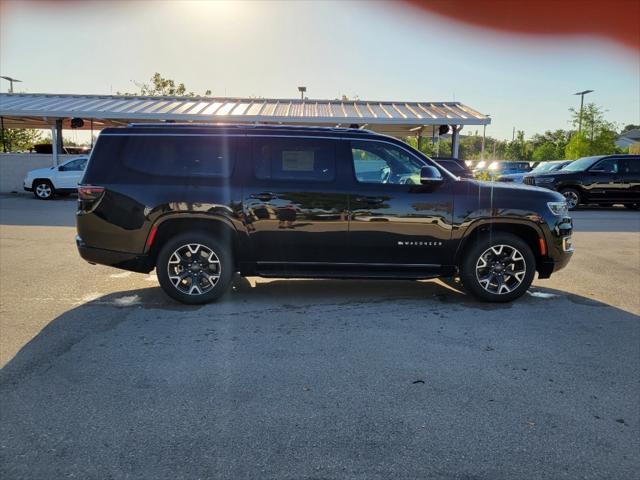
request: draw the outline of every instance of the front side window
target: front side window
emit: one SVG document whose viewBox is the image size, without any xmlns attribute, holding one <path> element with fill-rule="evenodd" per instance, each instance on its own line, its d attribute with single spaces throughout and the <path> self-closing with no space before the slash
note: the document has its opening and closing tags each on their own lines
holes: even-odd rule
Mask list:
<svg viewBox="0 0 640 480">
<path fill-rule="evenodd" d="M 255 176 L 259 179 L 280 180 L 291 180 L 329 182 L 335 180 L 335 143 L 330 140 L 301 138 L 300 139 L 256 138 L 253 145 L 253 159 Z"/>
<path fill-rule="evenodd" d="M 87 159 L 77 159 L 67 163 L 63 166 L 61 170 L 64 171 L 80 171 L 84 170 L 85 167 L 87 162 Z"/>
<path fill-rule="evenodd" d="M 419 160 L 400 148 L 389 144 L 374 142 L 352 141 L 351 146 L 352 160 L 357 181 L 361 183 L 402 184 L 420 184 L 420 173 L 423 163 Z"/>
<path fill-rule="evenodd" d="M 618 168 L 618 159 L 614 158 L 608 158 L 599 162 L 594 165 L 591 170 L 594 171 L 609 173 L 618 173 L 619 169 Z"/>
</svg>

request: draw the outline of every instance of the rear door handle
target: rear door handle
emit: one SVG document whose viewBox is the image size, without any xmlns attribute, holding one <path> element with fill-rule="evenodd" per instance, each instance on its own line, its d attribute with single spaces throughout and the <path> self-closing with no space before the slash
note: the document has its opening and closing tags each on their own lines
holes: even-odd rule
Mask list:
<svg viewBox="0 0 640 480">
<path fill-rule="evenodd" d="M 249 198 L 259 200 L 265 202 L 269 201 L 275 198 L 277 196 L 273 193 L 269 192 L 262 192 L 264 193 L 255 194 L 251 194 Z"/>
</svg>

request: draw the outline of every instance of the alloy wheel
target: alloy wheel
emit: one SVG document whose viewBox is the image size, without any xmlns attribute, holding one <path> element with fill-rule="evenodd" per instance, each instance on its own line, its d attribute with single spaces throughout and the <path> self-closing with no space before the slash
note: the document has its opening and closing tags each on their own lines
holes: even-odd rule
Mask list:
<svg viewBox="0 0 640 480">
<path fill-rule="evenodd" d="M 35 192 L 36 190 L 36 195 L 40 198 L 45 199 L 49 198 L 52 194 L 52 189 L 50 185 L 46 183 L 41 183 L 36 186 Z"/>
<path fill-rule="evenodd" d="M 167 268 L 169 278 L 176 289 L 182 293 L 189 295 L 202 295 L 212 290 L 218 282 L 221 274 L 221 265 L 218 257 L 213 250 L 204 245 L 195 243 L 190 243 L 177 248 L 169 257 Z"/>
<path fill-rule="evenodd" d="M 579 202 L 579 198 L 577 193 L 573 191 L 566 191 L 562 193 L 566 200 L 568 208 L 571 209 L 575 208 L 578 204 Z"/>
<path fill-rule="evenodd" d="M 489 293 L 501 295 L 510 293 L 519 287 L 525 278 L 527 267 L 525 259 L 521 252 L 515 248 L 509 245 L 500 244 L 492 246 L 483 252 L 478 259 L 476 263 L 476 278 L 483 289 Z"/>
</svg>

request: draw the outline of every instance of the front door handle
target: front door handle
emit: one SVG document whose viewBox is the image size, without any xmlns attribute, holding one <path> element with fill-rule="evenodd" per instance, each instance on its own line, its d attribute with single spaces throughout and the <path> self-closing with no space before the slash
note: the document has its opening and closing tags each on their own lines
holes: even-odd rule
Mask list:
<svg viewBox="0 0 640 480">
<path fill-rule="evenodd" d="M 264 193 L 255 194 L 251 194 L 249 198 L 259 200 L 265 202 L 269 201 L 275 198 L 277 196 L 273 193 L 269 192 L 262 192 Z"/>
<path fill-rule="evenodd" d="M 376 205 L 380 204 L 384 202 L 384 199 L 379 197 L 356 197 L 355 199 L 357 203 L 358 202 L 364 203 L 370 205 Z"/>
</svg>

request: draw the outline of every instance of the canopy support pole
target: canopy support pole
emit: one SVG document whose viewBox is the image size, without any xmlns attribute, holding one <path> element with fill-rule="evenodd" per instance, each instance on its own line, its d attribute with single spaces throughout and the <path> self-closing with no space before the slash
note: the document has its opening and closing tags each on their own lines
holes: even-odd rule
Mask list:
<svg viewBox="0 0 640 480">
<path fill-rule="evenodd" d="M 54 167 L 58 166 L 58 146 L 57 144 L 58 140 L 57 129 L 56 125 L 55 125 L 51 127 L 52 143 L 52 159 L 53 165 Z"/>
<path fill-rule="evenodd" d="M 461 127 L 454 125 L 452 125 L 452 157 L 458 159 L 459 153 L 459 131 Z"/>
<path fill-rule="evenodd" d="M 59 154 L 63 153 L 63 148 L 62 125 L 63 119 L 59 118 L 55 120 L 55 123 L 52 127 L 52 144 L 53 162 L 53 166 L 59 166 Z"/>
</svg>

